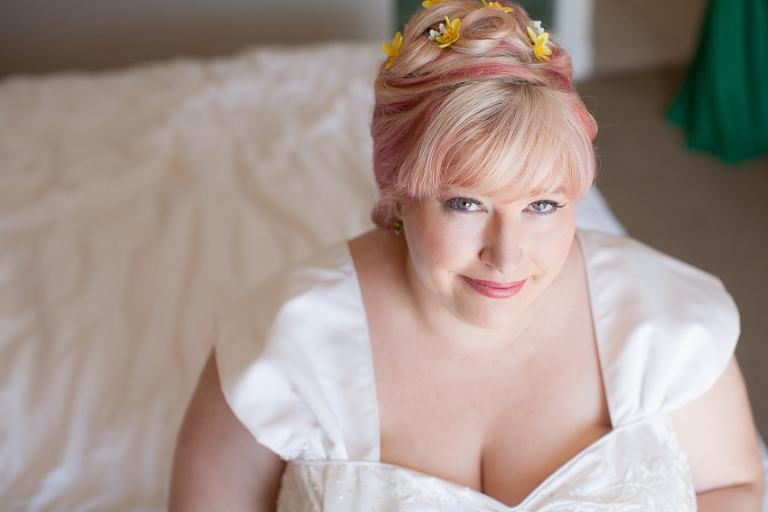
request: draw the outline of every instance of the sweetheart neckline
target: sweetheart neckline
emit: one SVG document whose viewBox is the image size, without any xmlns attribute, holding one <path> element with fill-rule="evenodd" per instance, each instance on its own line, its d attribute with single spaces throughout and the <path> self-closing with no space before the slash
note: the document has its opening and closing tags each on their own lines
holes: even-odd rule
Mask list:
<svg viewBox="0 0 768 512">
<path fill-rule="evenodd" d="M 582 258 L 582 264 L 585 276 L 591 321 L 595 337 L 595 346 L 605 400 L 611 422 L 611 430 L 593 441 L 564 463 L 558 467 L 543 480 L 517 505 L 509 506 L 485 493 L 411 468 L 381 461 L 381 428 L 376 381 L 376 377 L 371 338 L 365 307 L 363 301 L 361 284 L 349 242 L 344 243 L 346 253 L 351 269 L 351 276 L 354 281 L 353 289 L 357 291 L 358 296 L 355 302 L 359 308 L 359 315 L 363 322 L 363 330 L 372 385 L 372 394 L 375 405 L 375 440 L 377 464 L 409 471 L 413 474 L 424 475 L 458 487 L 468 489 L 504 507 L 504 510 L 512 512 L 518 510 L 533 498 L 545 484 L 572 465 L 579 458 L 618 430 L 636 423 L 615 427 L 613 417 L 601 354 L 601 340 L 598 336 L 597 321 L 597 315 L 594 308 L 596 303 L 592 288 L 588 263 L 585 255 L 586 250 L 578 228 L 574 234 L 574 241 L 578 243 Z"/>
<path fill-rule="evenodd" d="M 521 501 L 515 505 L 509 505 L 481 491 L 421 471 L 396 464 L 373 460 L 296 460 L 288 461 L 289 464 L 296 464 L 318 466 L 369 466 L 404 472 L 418 479 L 427 479 L 439 482 L 443 486 L 467 493 L 497 510 L 505 512 L 522 512 L 558 480 L 562 474 L 566 472 L 592 452 L 597 450 L 610 441 L 629 430 L 662 420 L 666 422 L 668 428 L 673 429 L 668 413 L 660 410 L 658 413 L 644 417 L 636 421 L 616 427 L 591 443 L 559 467 L 541 482 Z"/>
</svg>

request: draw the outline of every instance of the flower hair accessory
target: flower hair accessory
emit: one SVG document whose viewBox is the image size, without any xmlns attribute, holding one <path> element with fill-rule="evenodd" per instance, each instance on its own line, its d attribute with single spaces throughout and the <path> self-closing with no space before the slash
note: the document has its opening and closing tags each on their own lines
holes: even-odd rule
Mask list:
<svg viewBox="0 0 768 512">
<path fill-rule="evenodd" d="M 382 51 L 389 56 L 389 62 L 386 64 L 385 69 L 389 69 L 393 64 L 395 60 L 399 55 L 399 54 L 403 39 L 401 32 L 397 32 L 392 43 L 387 42 L 387 43 L 382 44 Z"/>
<path fill-rule="evenodd" d="M 501 10 L 505 12 L 505 13 L 509 13 L 513 11 L 514 9 L 510 7 L 506 7 L 501 5 L 498 1 L 494 1 L 486 2 L 486 0 L 481 0 L 483 5 L 487 7 L 489 7 Z"/>
<path fill-rule="evenodd" d="M 541 26 L 541 21 L 533 21 L 531 25 L 527 29 L 528 34 L 532 42 L 534 53 L 539 60 L 550 61 L 549 57 L 552 53 L 552 50 L 547 46 L 549 38 L 549 33 L 545 31 Z"/>
<path fill-rule="evenodd" d="M 423 8 L 428 9 L 437 4 L 446 0 L 426 0 L 422 2 L 422 4 Z"/>
<path fill-rule="evenodd" d="M 439 31 L 431 30 L 430 31 L 429 39 L 438 42 L 440 48 L 446 48 L 450 46 L 458 40 L 461 22 L 459 18 L 451 20 L 445 15 L 446 24 L 441 23 L 439 26 Z"/>
</svg>

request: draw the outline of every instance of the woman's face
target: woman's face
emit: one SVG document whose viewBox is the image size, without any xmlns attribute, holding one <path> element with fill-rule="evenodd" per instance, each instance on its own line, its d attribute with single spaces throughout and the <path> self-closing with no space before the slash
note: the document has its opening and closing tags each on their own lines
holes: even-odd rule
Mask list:
<svg viewBox="0 0 768 512">
<path fill-rule="evenodd" d="M 472 195 L 469 190 L 449 189 L 436 197 L 417 202 L 403 202 L 401 215 L 409 253 L 408 278 L 419 307 L 431 312 L 448 311 L 463 322 L 479 327 L 493 329 L 508 326 L 524 316 L 529 307 L 542 295 L 561 269 L 573 244 L 575 228 L 574 200 L 561 194 L 512 198 Z"/>
</svg>

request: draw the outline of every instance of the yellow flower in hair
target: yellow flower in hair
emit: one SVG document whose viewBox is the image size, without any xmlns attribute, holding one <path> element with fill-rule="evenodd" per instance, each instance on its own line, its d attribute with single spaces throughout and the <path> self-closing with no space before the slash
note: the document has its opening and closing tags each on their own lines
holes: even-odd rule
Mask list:
<svg viewBox="0 0 768 512">
<path fill-rule="evenodd" d="M 402 43 L 403 38 L 401 32 L 397 32 L 392 43 L 387 42 L 387 43 L 382 44 L 382 48 L 383 52 L 389 56 L 389 61 L 385 67 L 385 69 L 389 69 L 399 55 L 400 50 Z"/>
<path fill-rule="evenodd" d="M 433 6 L 441 2 L 446 1 L 444 0 L 426 0 L 422 2 L 422 4 L 423 8 L 428 9 Z"/>
<path fill-rule="evenodd" d="M 540 28 L 540 22 L 534 22 L 534 28 L 530 27 L 527 27 L 528 34 L 532 42 L 534 53 L 540 60 L 548 61 L 550 60 L 548 56 L 552 54 L 552 50 L 547 46 L 549 38 L 549 33 Z"/>
<path fill-rule="evenodd" d="M 438 42 L 440 48 L 446 48 L 450 46 L 458 40 L 461 22 L 459 18 L 451 20 L 445 15 L 446 24 L 439 24 L 439 31 L 430 30 L 430 34 L 429 39 Z"/>
<path fill-rule="evenodd" d="M 486 0 L 481 0 L 484 6 L 493 8 L 501 10 L 505 12 L 505 13 L 509 13 L 513 11 L 514 9 L 510 7 L 507 7 L 503 6 L 497 1 L 486 2 Z"/>
</svg>

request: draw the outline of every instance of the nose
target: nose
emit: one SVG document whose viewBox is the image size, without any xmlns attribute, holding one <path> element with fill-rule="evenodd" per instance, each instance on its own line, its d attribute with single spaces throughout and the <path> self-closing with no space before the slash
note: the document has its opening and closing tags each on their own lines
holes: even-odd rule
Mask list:
<svg viewBox="0 0 768 512">
<path fill-rule="evenodd" d="M 494 213 L 488 220 L 483 230 L 482 237 L 482 245 L 479 256 L 480 260 L 486 265 L 494 269 L 503 275 L 512 273 L 521 263 L 524 258 L 525 248 L 524 230 L 520 229 L 515 220 L 507 218 L 499 213 Z"/>
</svg>

